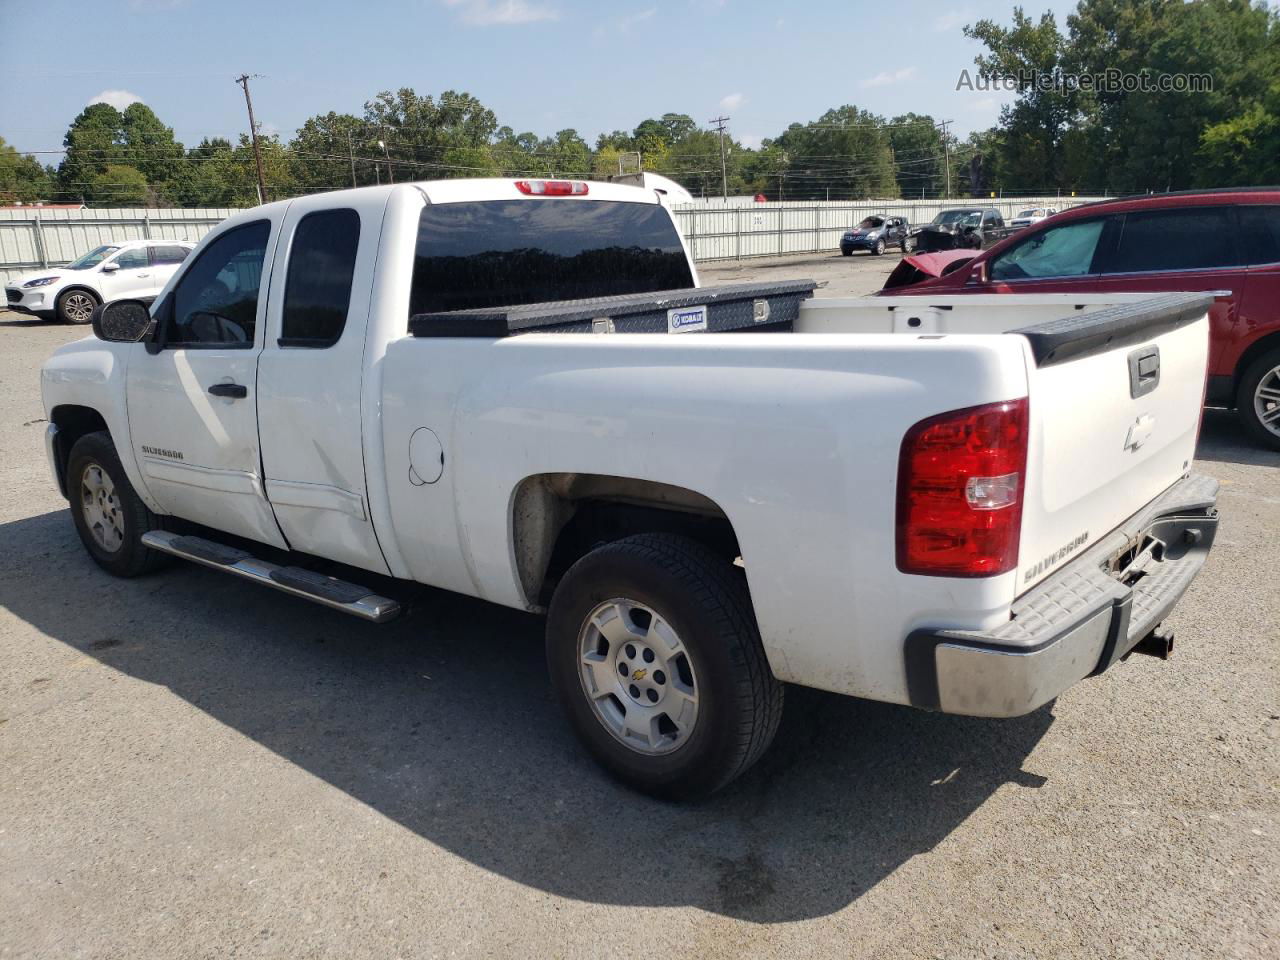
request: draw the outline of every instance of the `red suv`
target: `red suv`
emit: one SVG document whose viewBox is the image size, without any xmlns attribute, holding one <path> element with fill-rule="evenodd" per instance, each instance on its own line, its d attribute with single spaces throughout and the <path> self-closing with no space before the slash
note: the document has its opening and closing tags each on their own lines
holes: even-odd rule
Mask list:
<svg viewBox="0 0 1280 960">
<path fill-rule="evenodd" d="M 1049 292 L 1070 293 L 1222 291 L 1226 294 L 1212 307 L 1207 403 L 1235 407 L 1247 427 L 1261 441 L 1280 450 L 1280 188 L 1236 188 L 1220 190 L 1149 195 L 1098 202 L 1064 211 L 1010 237 L 945 274 L 913 285 L 882 290 L 883 295 Z"/>
</svg>

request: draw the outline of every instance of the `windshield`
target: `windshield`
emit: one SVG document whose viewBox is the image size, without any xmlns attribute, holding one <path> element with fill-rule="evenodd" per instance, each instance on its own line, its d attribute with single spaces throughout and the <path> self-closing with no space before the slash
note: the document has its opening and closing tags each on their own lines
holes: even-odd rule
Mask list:
<svg viewBox="0 0 1280 960">
<path fill-rule="evenodd" d="M 939 213 L 931 223 L 949 225 L 957 223 L 977 223 L 981 216 L 981 211 L 975 210 L 947 210 Z"/>
<path fill-rule="evenodd" d="M 1017 218 L 1031 218 L 1038 217 L 1043 215 L 1043 211 L 1038 209 L 1027 209 L 1017 213 Z"/>
<path fill-rule="evenodd" d="M 539 199 L 525 200 L 442 203 L 425 206 L 420 216 L 410 303 L 411 314 L 649 292 L 692 287 L 692 275 L 681 241 L 668 212 L 660 205 L 628 202 Z"/>
<path fill-rule="evenodd" d="M 67 269 L 82 270 L 92 268 L 121 248 L 117 246 L 103 245 L 85 254 L 68 265 Z"/>
<path fill-rule="evenodd" d="M 859 229 L 876 229 L 882 227 L 884 224 L 884 219 L 873 216 L 865 219 L 859 224 Z"/>
</svg>

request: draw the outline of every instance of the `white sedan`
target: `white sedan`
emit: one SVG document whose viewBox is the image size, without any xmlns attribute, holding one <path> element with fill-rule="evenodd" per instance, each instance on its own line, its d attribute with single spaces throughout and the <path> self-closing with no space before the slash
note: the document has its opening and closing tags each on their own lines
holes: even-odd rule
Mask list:
<svg viewBox="0 0 1280 960">
<path fill-rule="evenodd" d="M 186 241 L 135 240 L 99 246 L 67 265 L 47 268 L 15 278 L 5 285 L 6 305 L 9 310 L 46 319 L 78 324 L 88 323 L 96 306 L 103 302 L 125 298 L 155 298 L 195 245 Z"/>
</svg>

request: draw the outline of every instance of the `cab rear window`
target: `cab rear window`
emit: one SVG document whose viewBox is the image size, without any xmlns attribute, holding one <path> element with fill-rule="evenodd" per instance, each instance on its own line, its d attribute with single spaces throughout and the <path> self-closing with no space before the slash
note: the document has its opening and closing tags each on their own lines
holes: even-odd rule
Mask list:
<svg viewBox="0 0 1280 960">
<path fill-rule="evenodd" d="M 560 199 L 510 200 L 427 205 L 420 216 L 409 315 L 413 314 L 650 292 L 692 286 L 692 275 L 680 240 L 668 211 L 656 204 Z"/>
</svg>

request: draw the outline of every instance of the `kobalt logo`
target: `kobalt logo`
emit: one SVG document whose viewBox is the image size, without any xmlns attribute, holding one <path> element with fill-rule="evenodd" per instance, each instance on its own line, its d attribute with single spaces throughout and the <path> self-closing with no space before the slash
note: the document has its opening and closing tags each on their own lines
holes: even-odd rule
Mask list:
<svg viewBox="0 0 1280 960">
<path fill-rule="evenodd" d="M 143 445 L 142 450 L 146 455 L 180 460 L 184 459 L 183 454 L 177 451 Z"/>
<path fill-rule="evenodd" d="M 1024 572 L 1024 582 L 1029 581 L 1058 563 L 1087 542 L 1090 534 L 1086 531 L 1074 539 L 1035 564 Z"/>
<path fill-rule="evenodd" d="M 707 329 L 707 306 L 697 306 L 695 307 L 672 309 L 668 311 L 668 325 L 669 333 L 680 333 Z"/>
</svg>

